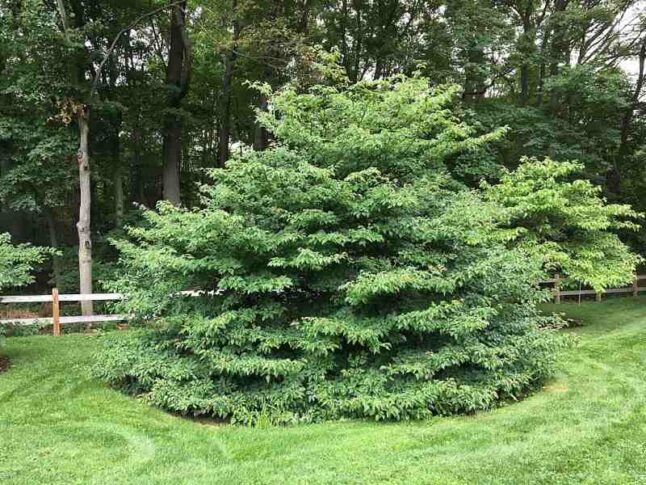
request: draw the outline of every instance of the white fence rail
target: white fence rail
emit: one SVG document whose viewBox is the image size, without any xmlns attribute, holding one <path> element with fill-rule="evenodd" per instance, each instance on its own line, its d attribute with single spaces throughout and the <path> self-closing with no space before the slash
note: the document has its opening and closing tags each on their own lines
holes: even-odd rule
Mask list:
<svg viewBox="0 0 646 485">
<path fill-rule="evenodd" d="M 68 324 L 81 324 L 90 325 L 96 323 L 119 322 L 124 322 L 128 320 L 128 315 L 100 315 L 78 316 L 60 316 L 60 302 L 106 301 L 119 301 L 124 299 L 124 295 L 117 293 L 89 294 L 59 294 L 57 289 L 53 289 L 51 295 L 32 295 L 10 296 L 0 296 L 0 304 L 52 303 L 52 317 L 20 318 L 12 318 L 0 319 L 0 325 L 7 324 L 22 326 L 46 324 L 53 324 L 53 335 L 58 336 L 61 332 L 61 325 Z"/>
<path fill-rule="evenodd" d="M 115 301 L 122 300 L 124 296 L 118 293 L 108 293 L 104 294 L 63 294 L 59 295 L 59 301 L 63 302 L 103 301 Z M 53 295 L 25 295 L 23 296 L 0 296 L 0 303 L 4 303 L 8 304 L 13 303 L 52 303 L 53 299 Z"/>
<path fill-rule="evenodd" d="M 12 318 L 0 319 L 0 324 L 24 325 L 53 324 L 53 335 L 60 335 L 61 325 L 68 324 L 83 324 L 90 325 L 96 323 L 119 322 L 125 322 L 129 319 L 128 315 L 118 314 L 114 315 L 68 316 L 60 316 L 60 302 L 106 301 L 119 301 L 125 298 L 124 294 L 114 293 L 88 294 L 59 294 L 57 289 L 53 289 L 51 295 L 0 296 L 0 304 L 52 303 L 52 317 L 28 318 Z M 636 275 L 631 287 L 613 288 L 600 292 L 590 289 L 568 290 L 561 290 L 562 286 L 566 281 L 557 274 L 552 278 L 540 282 L 540 284 L 551 285 L 554 301 L 560 304 L 563 297 L 575 296 L 596 295 L 596 300 L 600 301 L 603 294 L 631 293 L 634 297 L 646 290 L 646 286 L 639 286 L 639 280 L 646 280 L 646 274 Z M 197 296 L 204 293 L 197 291 L 183 291 L 180 295 L 189 296 Z"/>
</svg>

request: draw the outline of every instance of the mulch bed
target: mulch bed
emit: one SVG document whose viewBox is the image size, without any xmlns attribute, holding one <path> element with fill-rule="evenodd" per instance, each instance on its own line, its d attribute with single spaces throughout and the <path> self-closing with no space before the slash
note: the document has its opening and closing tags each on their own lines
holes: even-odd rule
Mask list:
<svg viewBox="0 0 646 485">
<path fill-rule="evenodd" d="M 10 366 L 10 363 L 9 358 L 4 356 L 0 355 L 0 373 L 1 373 L 8 370 Z"/>
</svg>

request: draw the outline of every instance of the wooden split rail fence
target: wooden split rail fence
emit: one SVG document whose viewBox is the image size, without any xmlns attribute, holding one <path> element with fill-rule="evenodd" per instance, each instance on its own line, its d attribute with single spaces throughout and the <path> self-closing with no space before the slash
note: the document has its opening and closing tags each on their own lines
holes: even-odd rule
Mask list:
<svg viewBox="0 0 646 485">
<path fill-rule="evenodd" d="M 96 294 L 59 294 L 58 289 L 53 289 L 51 295 L 0 296 L 0 304 L 17 304 L 52 303 L 52 317 L 20 318 L 14 318 L 0 319 L 0 324 L 27 325 L 48 324 L 52 324 L 53 328 L 53 334 L 56 336 L 60 335 L 62 324 L 83 324 L 90 325 L 94 323 L 123 322 L 128 320 L 128 315 L 102 315 L 80 316 L 60 316 L 60 302 L 109 301 L 120 301 L 125 297 L 121 294 L 116 293 Z"/>
<path fill-rule="evenodd" d="M 552 284 L 552 291 L 555 304 L 556 303 L 561 303 L 562 298 L 573 296 L 585 296 L 594 295 L 597 301 L 601 301 L 603 294 L 614 294 L 629 293 L 636 297 L 641 291 L 646 291 L 646 287 L 639 286 L 639 282 L 642 280 L 646 280 L 646 275 L 642 274 L 635 275 L 632 285 L 628 287 L 606 289 L 602 292 L 598 292 L 592 289 L 561 290 L 562 286 L 566 281 L 557 274 L 556 277 L 540 282 L 542 284 Z"/>
<path fill-rule="evenodd" d="M 53 328 L 53 335 L 58 336 L 61 332 L 61 325 L 68 324 L 83 324 L 90 325 L 96 323 L 121 322 L 128 322 L 129 315 L 120 315 L 60 316 L 60 306 L 61 302 L 106 301 L 119 301 L 124 299 L 124 295 L 117 293 L 93 294 L 59 294 L 58 289 L 53 289 L 51 295 L 0 296 L 0 304 L 52 303 L 52 317 L 22 318 L 12 318 L 0 319 L 0 324 L 26 325 L 51 324 Z M 554 278 L 539 282 L 545 285 L 551 284 L 553 296 L 555 303 L 561 303 L 563 297 L 595 295 L 597 302 L 601 300 L 603 294 L 631 293 L 635 297 L 642 291 L 646 291 L 646 287 L 639 286 L 639 282 L 646 279 L 646 274 L 635 276 L 632 286 L 628 287 L 607 289 L 601 293 L 591 289 L 561 290 L 562 286 L 566 281 L 557 274 Z M 203 292 L 191 291 L 184 291 L 181 295 L 190 296 L 197 296 Z"/>
<path fill-rule="evenodd" d="M 53 335 L 58 336 L 61 332 L 61 325 L 68 324 L 82 324 L 91 325 L 95 323 L 122 322 L 127 322 L 130 316 L 122 314 L 79 316 L 60 316 L 60 306 L 61 302 L 106 301 L 121 301 L 126 297 L 122 294 L 116 293 L 90 294 L 60 294 L 55 287 L 50 295 L 0 296 L 0 304 L 52 303 L 52 317 L 20 318 L 10 318 L 0 319 L 0 326 L 4 324 L 21 325 L 28 325 L 51 324 L 53 328 Z M 181 291 L 180 296 L 199 296 L 205 294 L 203 291 Z M 205 292 L 210 295 L 214 292 Z"/>
</svg>

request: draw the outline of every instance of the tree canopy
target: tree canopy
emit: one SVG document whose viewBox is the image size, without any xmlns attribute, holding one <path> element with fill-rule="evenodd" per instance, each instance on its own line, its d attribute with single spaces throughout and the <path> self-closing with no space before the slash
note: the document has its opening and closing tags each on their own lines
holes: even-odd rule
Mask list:
<svg viewBox="0 0 646 485">
<path fill-rule="evenodd" d="M 639 0 L 587 2 L 573 1 L 539 2 L 520 0 L 511 2 L 380 0 L 317 2 L 306 0 L 107 1 L 98 3 L 75 0 L 0 0 L 0 231 L 12 233 L 14 240 L 58 247 L 63 251 L 46 270 L 56 286 L 79 292 L 79 270 L 73 254 L 81 248 L 84 267 L 93 259 L 97 287 L 116 256 L 106 241 L 136 214 L 135 203 L 153 207 L 162 198 L 190 207 L 200 201 L 199 187 L 211 167 L 223 167 L 232 153 L 251 147 L 260 151 L 276 142 L 278 125 L 255 121 L 257 112 L 270 117 L 269 92 L 290 84 L 295 92 L 344 78 L 348 84 L 419 72 L 434 85 L 451 84 L 460 92 L 452 108 L 462 113 L 478 137 L 506 126 L 507 134 L 492 143 L 447 161 L 456 178 L 474 188 L 484 179 L 493 183 L 524 156 L 583 163 L 581 175 L 602 188 L 602 196 L 620 204 L 630 203 L 638 212 L 646 209 L 643 172 L 645 23 Z M 87 123 L 87 158 L 79 172 L 77 151 Z M 635 249 L 641 252 L 642 230 L 625 239 Z M 332 112 L 330 122 L 352 121 Z M 415 120 L 410 130 L 422 128 L 423 120 Z M 322 56 L 335 59 L 334 64 L 320 62 Z"/>
</svg>

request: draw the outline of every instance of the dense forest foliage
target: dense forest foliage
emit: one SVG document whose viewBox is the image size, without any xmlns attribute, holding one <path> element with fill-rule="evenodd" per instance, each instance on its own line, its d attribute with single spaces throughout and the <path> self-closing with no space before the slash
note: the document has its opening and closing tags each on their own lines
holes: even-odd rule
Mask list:
<svg viewBox="0 0 646 485">
<path fill-rule="evenodd" d="M 288 84 L 298 93 L 315 84 L 351 84 L 401 74 L 425 76 L 431 86 L 456 85 L 455 102 L 464 119 L 480 136 L 506 126 L 506 133 L 480 149 L 449 160 L 455 178 L 472 187 L 504 177 L 504 168 L 515 169 L 523 156 L 580 161 L 585 178 L 602 187 L 603 195 L 612 202 L 629 203 L 637 210 L 646 209 L 646 154 L 643 91 L 646 51 L 644 4 L 634 0 L 506 0 L 502 1 L 356 0 L 214 0 L 198 1 L 120 0 L 0 0 L 0 233 L 10 233 L 14 241 L 59 248 L 57 255 L 38 274 L 40 288 L 55 284 L 64 291 L 89 291 L 110 280 L 117 251 L 106 241 L 140 218 L 136 205 L 152 207 L 162 199 L 191 208 L 200 201 L 199 185 L 207 180 L 208 169 L 225 166 L 232 154 L 263 150 L 275 144 L 277 135 L 256 121 L 256 114 L 274 110 L 267 93 Z M 626 237 L 639 250 L 644 237 L 643 232 Z"/>
</svg>

